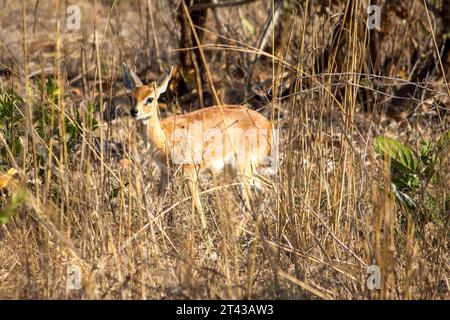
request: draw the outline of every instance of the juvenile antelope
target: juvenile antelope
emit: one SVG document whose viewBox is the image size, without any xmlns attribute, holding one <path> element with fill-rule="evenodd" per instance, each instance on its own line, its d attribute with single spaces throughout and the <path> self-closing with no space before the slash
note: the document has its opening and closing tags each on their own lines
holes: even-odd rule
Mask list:
<svg viewBox="0 0 450 320">
<path fill-rule="evenodd" d="M 273 161 L 271 154 L 273 147 L 271 142 L 273 138 L 271 122 L 261 114 L 244 106 L 232 105 L 213 106 L 182 115 L 175 115 L 160 119 L 158 104 L 158 98 L 167 88 L 174 69 L 158 83 L 144 85 L 135 73 L 123 63 L 124 81 L 125 87 L 130 90 L 131 104 L 131 115 L 144 126 L 141 132 L 142 137 L 153 149 L 154 158 L 161 171 L 161 176 L 158 191 L 160 197 L 165 192 L 169 181 L 170 171 L 182 165 L 183 171 L 189 182 L 189 187 L 194 206 L 200 216 L 202 226 L 206 229 L 206 223 L 198 192 L 198 173 L 205 171 L 215 176 L 226 172 L 238 177 L 245 187 L 241 189 L 244 202 L 248 206 L 249 192 L 249 185 L 256 188 L 260 187 L 258 183 L 254 178 L 254 174 L 258 173 L 257 169 L 267 165 L 267 161 Z"/>
</svg>

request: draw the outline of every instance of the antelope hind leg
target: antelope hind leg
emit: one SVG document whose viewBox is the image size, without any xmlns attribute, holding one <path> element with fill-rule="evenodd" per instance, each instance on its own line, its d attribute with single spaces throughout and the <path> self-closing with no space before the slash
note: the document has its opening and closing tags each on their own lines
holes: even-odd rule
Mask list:
<svg viewBox="0 0 450 320">
<path fill-rule="evenodd" d="M 196 210 L 200 216 L 200 220 L 202 225 L 202 227 L 204 230 L 207 228 L 206 221 L 203 209 L 201 205 L 198 188 L 198 180 L 197 175 L 194 169 L 190 168 L 187 175 L 188 179 L 188 184 L 192 199 L 194 206 Z"/>
</svg>

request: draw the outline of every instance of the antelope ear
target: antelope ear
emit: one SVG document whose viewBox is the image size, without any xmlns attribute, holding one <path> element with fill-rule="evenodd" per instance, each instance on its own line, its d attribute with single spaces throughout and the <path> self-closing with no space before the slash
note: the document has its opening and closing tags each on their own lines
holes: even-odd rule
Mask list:
<svg viewBox="0 0 450 320">
<path fill-rule="evenodd" d="M 158 80 L 157 85 L 157 89 L 156 96 L 157 98 L 163 93 L 166 91 L 171 79 L 172 79 L 174 72 L 174 67 L 172 67 L 170 73 L 167 75 L 165 75 Z"/>
<path fill-rule="evenodd" d="M 137 75 L 132 71 L 129 68 L 125 63 L 122 63 L 122 68 L 124 75 L 124 84 L 126 88 L 131 90 L 143 85 L 141 81 Z"/>
</svg>

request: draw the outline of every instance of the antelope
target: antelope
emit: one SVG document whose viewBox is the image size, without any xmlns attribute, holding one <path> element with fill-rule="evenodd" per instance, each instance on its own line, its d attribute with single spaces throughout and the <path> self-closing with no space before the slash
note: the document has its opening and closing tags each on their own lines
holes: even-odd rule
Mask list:
<svg viewBox="0 0 450 320">
<path fill-rule="evenodd" d="M 260 113 L 247 107 L 238 105 L 221 105 L 208 107 L 182 115 L 174 115 L 161 119 L 159 114 L 158 99 L 166 90 L 173 74 L 173 68 L 169 74 L 162 77 L 160 81 L 145 86 L 139 78 L 126 64 L 122 62 L 122 67 L 124 75 L 124 84 L 128 91 L 131 101 L 130 115 L 144 127 L 139 131 L 144 141 L 153 148 L 154 160 L 160 169 L 161 175 L 158 190 L 158 199 L 166 192 L 170 177 L 170 171 L 178 166 L 182 166 L 184 174 L 187 178 L 194 208 L 200 216 L 202 227 L 206 230 L 206 222 L 199 195 L 198 186 L 198 174 L 204 172 L 209 173 L 214 177 L 219 174 L 226 173 L 239 178 L 245 188 L 241 188 L 244 203 L 248 209 L 250 195 L 248 185 L 260 191 L 261 186 L 254 176 L 258 168 L 262 167 L 269 161 L 273 161 L 271 154 L 272 149 L 271 140 L 271 135 L 272 126 L 270 121 Z"/>
</svg>

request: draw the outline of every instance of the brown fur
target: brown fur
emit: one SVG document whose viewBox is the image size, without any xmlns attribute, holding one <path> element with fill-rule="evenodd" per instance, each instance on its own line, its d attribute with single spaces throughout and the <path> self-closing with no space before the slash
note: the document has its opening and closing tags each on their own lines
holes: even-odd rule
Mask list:
<svg viewBox="0 0 450 320">
<path fill-rule="evenodd" d="M 237 105 L 226 105 L 224 106 L 214 106 L 198 110 L 187 114 L 171 116 L 161 120 L 161 126 L 165 134 L 169 141 L 169 145 L 172 146 L 180 141 L 173 141 L 171 138 L 175 129 L 184 129 L 188 128 L 190 124 L 196 121 L 201 122 L 204 130 L 211 128 L 219 129 L 223 131 L 225 128 L 232 129 L 237 127 L 245 130 L 253 128 L 262 129 L 266 129 L 270 134 L 271 126 L 271 122 L 259 113 L 246 107 Z M 265 156 L 270 154 L 270 149 L 265 151 L 268 154 L 261 154 L 259 158 L 263 158 Z M 238 146 L 232 146 L 235 148 L 239 150 Z"/>
</svg>

